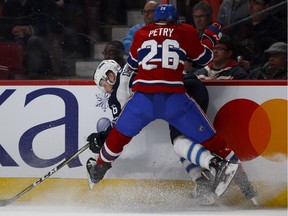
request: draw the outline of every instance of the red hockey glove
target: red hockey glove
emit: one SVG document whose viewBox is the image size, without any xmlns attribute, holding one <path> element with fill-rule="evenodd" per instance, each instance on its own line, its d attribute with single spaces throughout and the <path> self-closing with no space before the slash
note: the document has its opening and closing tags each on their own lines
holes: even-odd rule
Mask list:
<svg viewBox="0 0 288 216">
<path fill-rule="evenodd" d="M 214 46 L 216 45 L 219 40 L 220 40 L 222 36 L 221 27 L 222 27 L 220 23 L 216 22 L 212 23 L 211 25 L 207 26 L 204 32 L 203 36 L 205 36 L 213 42 Z"/>
</svg>

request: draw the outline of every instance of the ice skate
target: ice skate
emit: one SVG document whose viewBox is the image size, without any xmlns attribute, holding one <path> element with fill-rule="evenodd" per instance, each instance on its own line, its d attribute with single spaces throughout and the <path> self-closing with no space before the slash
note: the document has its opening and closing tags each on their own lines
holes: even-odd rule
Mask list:
<svg viewBox="0 0 288 216">
<path fill-rule="evenodd" d="M 235 175 L 238 169 L 239 164 L 232 163 L 223 159 L 216 157 L 215 158 L 214 157 L 210 163 L 211 171 L 211 172 L 214 177 L 213 183 L 212 185 L 212 189 L 218 197 L 222 195 L 226 190 L 229 186 Z"/>
<path fill-rule="evenodd" d="M 88 180 L 88 186 L 90 190 L 92 190 L 94 186 L 94 184 L 92 180 L 89 172 L 92 167 L 96 165 L 96 160 L 93 158 L 89 158 L 86 163 L 87 174 Z"/>
<path fill-rule="evenodd" d="M 196 180 L 196 184 L 193 191 L 192 192 L 189 196 L 195 202 L 200 205 L 206 206 L 207 205 L 212 206 L 216 205 L 213 191 L 211 189 L 211 183 L 208 179 L 204 177 L 201 177 Z"/>
<path fill-rule="evenodd" d="M 111 168 L 111 164 L 104 164 L 100 165 L 96 164 L 96 160 L 93 158 L 89 158 L 86 163 L 86 165 L 88 176 L 88 185 L 90 190 L 92 190 L 94 185 L 102 180 L 107 171 Z"/>
<path fill-rule="evenodd" d="M 253 205 L 256 207 L 259 206 L 257 199 L 257 193 L 251 182 L 248 179 L 248 177 L 241 164 L 240 163 L 237 173 L 235 174 L 234 181 L 237 184 L 245 198 Z"/>
</svg>

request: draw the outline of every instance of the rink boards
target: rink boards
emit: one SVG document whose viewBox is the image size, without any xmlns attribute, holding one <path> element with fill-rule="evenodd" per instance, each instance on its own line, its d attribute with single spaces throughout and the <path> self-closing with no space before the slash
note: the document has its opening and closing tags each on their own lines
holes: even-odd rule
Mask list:
<svg viewBox="0 0 288 216">
<path fill-rule="evenodd" d="M 86 143 L 87 136 L 96 130 L 96 122 L 103 117 L 111 118 L 111 114 L 107 104 L 109 95 L 101 93 L 92 81 L 64 80 L 62 81 L 0 81 L 0 173 L 1 198 L 7 198 L 13 195 L 47 173 L 64 159 L 69 157 Z M 249 177 L 259 194 L 261 205 L 266 206 L 287 207 L 287 82 L 281 81 L 230 81 L 213 82 L 206 82 L 210 97 L 209 109 L 207 113 L 219 133 L 231 144 L 231 148 L 238 154 Z M 106 175 L 106 180 L 92 192 L 114 188 L 124 188 L 132 190 L 137 194 L 145 194 L 144 189 L 156 185 L 154 198 L 165 197 L 162 192 L 167 190 L 187 194 L 194 186 L 175 154 L 169 139 L 168 125 L 159 119 L 149 125 L 126 146 L 123 153 Z M 67 191 L 77 188 L 81 197 L 94 196 L 87 192 L 85 165 L 86 159 L 93 155 L 90 151 L 86 151 L 77 158 L 64 167 L 43 183 L 21 199 L 26 201 L 29 197 L 40 196 L 42 191 L 49 190 L 52 195 L 63 188 Z M 231 205 L 239 204 L 242 194 L 231 189 L 226 196 Z"/>
</svg>

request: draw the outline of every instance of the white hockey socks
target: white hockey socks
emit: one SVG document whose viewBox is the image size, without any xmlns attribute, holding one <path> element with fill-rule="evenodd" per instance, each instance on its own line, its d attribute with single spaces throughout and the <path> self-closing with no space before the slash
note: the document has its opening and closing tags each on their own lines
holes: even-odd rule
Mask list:
<svg viewBox="0 0 288 216">
<path fill-rule="evenodd" d="M 189 139 L 182 135 L 177 137 L 174 140 L 174 149 L 175 151 L 179 156 L 184 158 L 188 160 L 197 165 L 199 165 L 203 168 L 210 170 L 209 164 L 211 159 L 215 157 L 211 154 L 209 150 L 208 150 L 200 144 L 196 143 L 194 143 Z"/>
</svg>

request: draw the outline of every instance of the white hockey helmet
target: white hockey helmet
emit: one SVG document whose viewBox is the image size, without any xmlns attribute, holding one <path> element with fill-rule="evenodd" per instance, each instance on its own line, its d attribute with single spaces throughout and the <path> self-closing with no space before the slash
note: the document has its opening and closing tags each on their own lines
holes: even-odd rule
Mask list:
<svg viewBox="0 0 288 216">
<path fill-rule="evenodd" d="M 116 61 L 112 60 L 103 60 L 98 66 L 94 74 L 94 80 L 96 84 L 96 85 L 100 87 L 100 83 L 101 79 L 102 79 L 106 80 L 109 84 L 113 85 L 115 83 L 111 83 L 108 78 L 106 73 L 109 71 L 111 71 L 117 76 L 118 71 L 121 70 L 121 67 Z"/>
</svg>

